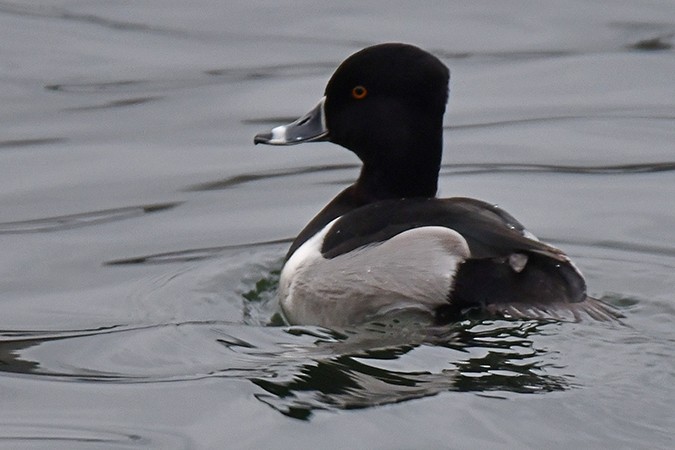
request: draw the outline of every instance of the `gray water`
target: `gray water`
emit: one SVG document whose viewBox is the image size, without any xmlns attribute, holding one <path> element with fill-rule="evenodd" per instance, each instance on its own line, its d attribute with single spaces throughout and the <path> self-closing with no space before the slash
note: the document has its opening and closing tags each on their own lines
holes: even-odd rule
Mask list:
<svg viewBox="0 0 675 450">
<path fill-rule="evenodd" d="M 0 2 L 0 448 L 29 448 L 672 448 L 675 435 L 675 110 L 675 4 L 671 1 L 496 1 L 477 2 L 329 1 L 15 1 Z M 616 306 L 625 316 L 623 324 L 485 320 L 459 322 L 434 342 L 424 341 L 417 330 L 374 329 L 345 332 L 279 325 L 273 293 L 288 242 L 326 202 L 358 175 L 358 161 L 348 151 L 327 143 L 285 148 L 253 147 L 252 135 L 296 117 L 315 104 L 336 64 L 359 48 L 387 40 L 417 44 L 441 57 L 452 71 L 440 194 L 476 197 L 499 204 L 544 239 L 567 250 L 587 276 L 590 293 Z"/>
</svg>

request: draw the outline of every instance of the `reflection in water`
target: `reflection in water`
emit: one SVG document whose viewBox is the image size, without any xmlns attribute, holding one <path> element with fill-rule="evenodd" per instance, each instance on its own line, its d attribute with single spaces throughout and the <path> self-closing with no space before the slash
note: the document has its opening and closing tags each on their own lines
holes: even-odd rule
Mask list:
<svg viewBox="0 0 675 450">
<path fill-rule="evenodd" d="M 424 330 L 379 324 L 340 333 L 309 327 L 266 328 L 241 325 L 233 328 L 221 323 L 167 324 L 141 328 L 125 327 L 95 331 L 53 333 L 13 339 L 5 332 L 0 343 L 0 371 L 55 377 L 77 381 L 130 383 L 186 380 L 211 376 L 248 379 L 264 390 L 255 397 L 283 414 L 300 419 L 308 419 L 315 410 L 335 410 L 371 407 L 434 395 L 445 391 L 537 393 L 564 390 L 572 385 L 564 376 L 547 374 L 552 362 L 547 362 L 548 352 L 535 346 L 531 339 L 544 331 L 545 322 L 466 322 L 441 330 Z M 97 361 L 78 361 L 80 366 L 64 361 L 60 367 L 49 367 L 50 361 L 29 360 L 30 348 L 52 344 L 61 355 L 75 351 L 87 339 L 100 341 L 108 334 L 116 334 L 108 360 L 118 359 L 120 349 L 128 346 L 127 340 L 134 341 L 134 333 L 144 333 L 143 341 L 153 342 L 152 333 L 171 331 L 181 326 L 192 327 L 192 333 L 197 335 L 207 330 L 210 341 L 201 343 L 205 348 L 216 342 L 223 351 L 208 366 L 194 365 L 194 359 L 180 354 L 174 356 L 192 362 L 177 369 L 170 363 L 161 374 L 156 367 L 142 367 L 144 360 L 165 361 L 179 345 L 166 335 L 161 355 L 147 355 L 148 349 L 140 349 L 126 373 L 107 372 L 87 365 Z M 442 357 L 427 361 L 428 353 Z M 148 374 L 132 373 L 140 368 Z M 175 335 L 172 339 L 177 341 L 185 336 Z M 119 359 L 113 367 L 122 369 Z"/>
<path fill-rule="evenodd" d="M 444 340 L 428 335 L 424 341 L 414 344 L 408 343 L 341 354 L 300 365 L 289 376 L 280 379 L 277 375 L 265 378 L 254 378 L 250 380 L 267 392 L 255 397 L 287 416 L 307 420 L 315 410 L 350 409 L 363 408 L 421 398 L 447 391 L 476 392 L 502 392 L 535 393 L 565 390 L 572 385 L 564 376 L 546 374 L 546 351 L 535 349 L 529 335 L 536 335 L 543 324 L 532 322 L 502 322 L 480 323 L 459 326 L 453 330 L 443 330 Z M 442 368 L 433 370 L 423 367 L 413 367 L 409 369 L 387 368 L 387 361 L 400 361 L 407 354 L 433 345 L 448 348 L 447 359 Z M 356 334 L 341 343 L 349 345 L 348 339 L 358 340 L 364 336 Z"/>
<path fill-rule="evenodd" d="M 22 350 L 37 344 L 31 341 L 5 341 L 3 335 L 3 339 L 0 343 L 0 370 L 12 373 L 37 373 L 39 370 L 39 363 L 35 361 L 25 360 L 20 357 L 21 351 Z"/>
<path fill-rule="evenodd" d="M 142 292 L 138 308 L 144 311 L 143 319 L 96 329 L 53 331 L 0 331 L 0 371 L 79 382 L 136 383 L 182 382 L 213 377 L 249 380 L 261 390 L 254 397 L 288 417 L 308 420 L 315 411 L 366 408 L 431 396 L 444 392 L 505 393 L 531 394 L 565 390 L 575 386 L 554 350 L 542 343 L 550 333 L 557 336 L 563 326 L 553 320 L 490 320 L 471 318 L 443 327 L 430 327 L 400 318 L 390 322 L 368 324 L 358 328 L 337 331 L 314 327 L 284 326 L 277 313 L 276 298 L 280 265 L 279 254 L 285 246 L 278 243 L 261 243 L 255 245 L 220 248 L 220 258 L 214 258 L 216 251 L 171 254 L 135 259 L 115 264 L 155 264 L 159 261 L 181 263 L 159 283 L 151 283 L 151 292 Z M 223 304 L 237 311 L 238 322 L 222 320 L 228 312 L 221 309 Z M 186 271 L 184 262 L 191 257 L 203 260 Z M 153 319 L 154 308 L 172 315 Z M 197 293 L 204 299 L 201 311 L 193 300 Z M 181 312 L 171 302 L 192 307 Z M 217 317 L 221 320 L 206 320 L 201 317 Z M 228 261 L 237 263 L 227 268 Z M 199 257 L 204 252 L 209 259 Z"/>
<path fill-rule="evenodd" d="M 288 416 L 300 419 L 307 419 L 315 409 L 348 409 L 368 407 L 398 402 L 432 395 L 445 390 L 451 389 L 455 381 L 454 373 L 449 369 L 438 374 L 426 373 L 400 373 L 375 367 L 359 361 L 349 356 L 341 356 L 331 360 L 321 361 L 300 367 L 294 378 L 286 382 L 273 381 L 259 378 L 250 380 L 265 390 L 267 394 L 257 394 L 256 398 Z"/>
</svg>

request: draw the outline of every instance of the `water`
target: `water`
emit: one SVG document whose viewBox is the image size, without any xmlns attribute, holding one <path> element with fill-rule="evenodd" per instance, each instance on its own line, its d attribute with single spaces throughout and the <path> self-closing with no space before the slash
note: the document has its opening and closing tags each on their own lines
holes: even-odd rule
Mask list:
<svg viewBox="0 0 675 450">
<path fill-rule="evenodd" d="M 675 176 L 674 32 L 675 6 L 672 2 L 583 1 L 444 3 L 422 7 L 404 2 L 172 2 L 0 1 L 0 308 L 0 447 L 7 448 L 375 448 L 672 448 L 675 428 L 675 328 Z M 625 324 L 518 321 L 466 321 L 427 337 L 425 330 L 378 327 L 347 331 L 279 326 L 273 294 L 283 256 L 293 235 L 359 171 L 354 155 L 328 143 L 286 148 L 252 147 L 253 134 L 301 115 L 316 102 L 336 64 L 365 45 L 391 40 L 415 43 L 438 54 L 452 69 L 452 88 L 445 135 L 446 147 L 440 185 L 442 195 L 466 195 L 499 203 L 541 237 L 566 249 L 586 274 L 590 292 L 620 308 Z"/>
</svg>

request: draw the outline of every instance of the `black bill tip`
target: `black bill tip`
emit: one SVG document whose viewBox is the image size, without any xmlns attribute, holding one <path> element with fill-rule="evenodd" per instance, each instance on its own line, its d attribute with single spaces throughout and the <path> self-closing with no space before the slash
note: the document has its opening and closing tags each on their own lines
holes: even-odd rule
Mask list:
<svg viewBox="0 0 675 450">
<path fill-rule="evenodd" d="M 270 132 L 266 132 L 264 133 L 260 133 L 254 136 L 254 144 L 268 144 L 272 138 L 272 133 Z"/>
</svg>

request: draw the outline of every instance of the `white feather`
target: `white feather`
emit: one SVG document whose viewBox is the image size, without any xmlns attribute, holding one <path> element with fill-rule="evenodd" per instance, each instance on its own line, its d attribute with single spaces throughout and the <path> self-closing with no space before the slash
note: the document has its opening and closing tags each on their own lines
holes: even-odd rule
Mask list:
<svg viewBox="0 0 675 450">
<path fill-rule="evenodd" d="M 381 316 L 406 311 L 417 314 L 421 312 L 432 317 L 435 308 L 447 303 L 454 275 L 459 264 L 469 256 L 469 248 L 463 237 L 454 230 L 443 227 L 422 227 L 405 231 L 383 242 L 365 246 L 330 259 L 325 259 L 320 251 L 325 237 L 333 225 L 333 221 L 299 248 L 287 262 L 282 271 L 279 290 L 281 307 L 288 321 L 294 323 L 334 326 L 362 323 Z"/>
</svg>

